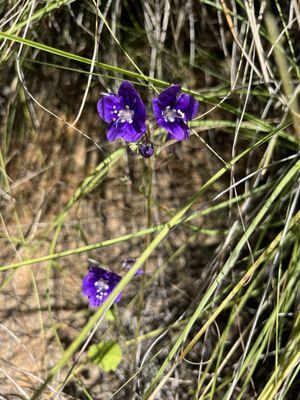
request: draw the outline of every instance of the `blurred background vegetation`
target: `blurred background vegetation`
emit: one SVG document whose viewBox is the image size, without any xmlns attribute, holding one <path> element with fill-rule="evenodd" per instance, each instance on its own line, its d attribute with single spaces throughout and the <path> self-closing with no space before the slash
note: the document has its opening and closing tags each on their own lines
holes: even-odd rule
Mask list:
<svg viewBox="0 0 300 400">
<path fill-rule="evenodd" d="M 299 276 L 300 268 L 299 187 L 299 49 L 300 7 L 298 1 L 178 0 L 84 0 L 0 0 L 0 245 L 1 251 L 0 284 L 0 394 L 7 399 L 221 399 L 298 399 L 300 391 L 299 368 L 300 355 Z M 97 116 L 96 103 L 102 92 L 116 92 L 123 79 L 131 80 L 146 103 L 156 156 L 148 160 L 130 154 L 124 142 L 106 142 L 106 126 Z M 199 115 L 191 124 L 191 138 L 183 142 L 167 142 L 165 133 L 157 128 L 151 110 L 151 98 L 171 83 L 177 83 L 200 101 Z M 138 259 L 136 266 L 146 268 L 143 277 L 124 280 L 122 302 L 113 306 L 107 315 L 106 308 L 92 311 L 81 294 L 81 283 L 91 257 L 112 271 L 122 274 L 122 261 L 131 257 Z"/>
</svg>

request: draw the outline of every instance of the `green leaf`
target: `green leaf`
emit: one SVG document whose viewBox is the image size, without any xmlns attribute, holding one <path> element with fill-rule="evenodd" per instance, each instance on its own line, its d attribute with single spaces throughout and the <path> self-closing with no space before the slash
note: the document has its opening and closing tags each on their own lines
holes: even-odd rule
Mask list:
<svg viewBox="0 0 300 400">
<path fill-rule="evenodd" d="M 109 321 L 115 321 L 115 317 L 112 311 L 109 309 L 105 315 L 106 320 Z"/>
<path fill-rule="evenodd" d="M 112 340 L 107 340 L 109 341 L 99 343 L 91 346 L 88 351 L 88 355 L 91 361 L 96 364 L 100 366 L 105 372 L 115 371 L 117 367 L 121 361 L 122 357 L 122 352 L 121 348 L 118 343 Z"/>
</svg>

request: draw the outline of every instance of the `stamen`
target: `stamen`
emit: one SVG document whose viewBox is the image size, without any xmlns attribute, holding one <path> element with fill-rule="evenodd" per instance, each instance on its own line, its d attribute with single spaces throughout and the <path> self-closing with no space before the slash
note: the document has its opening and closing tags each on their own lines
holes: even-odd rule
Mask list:
<svg viewBox="0 0 300 400">
<path fill-rule="evenodd" d="M 108 283 L 103 279 L 100 279 L 94 283 L 94 286 L 97 287 L 97 293 L 100 292 L 106 291 L 109 287 Z"/>
<path fill-rule="evenodd" d="M 121 122 L 127 122 L 132 123 L 133 121 L 133 119 L 134 111 L 130 109 L 128 105 L 127 106 L 126 104 L 125 109 L 119 111 L 117 114 Z"/>
<path fill-rule="evenodd" d="M 165 121 L 168 122 L 174 122 L 176 117 L 177 118 L 183 119 L 185 116 L 185 115 L 179 108 L 178 110 L 174 109 L 171 110 L 169 105 L 162 111 L 162 115 Z"/>
</svg>

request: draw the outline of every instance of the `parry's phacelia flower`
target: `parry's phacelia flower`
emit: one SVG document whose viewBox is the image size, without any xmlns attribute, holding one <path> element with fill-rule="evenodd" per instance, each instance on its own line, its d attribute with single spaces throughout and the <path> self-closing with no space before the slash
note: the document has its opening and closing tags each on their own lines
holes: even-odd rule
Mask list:
<svg viewBox="0 0 300 400">
<path fill-rule="evenodd" d="M 144 103 L 142 101 L 140 96 L 134 88 L 132 84 L 127 81 L 123 81 L 118 90 L 118 94 L 108 94 L 99 99 L 97 105 L 98 114 L 105 122 L 110 123 L 107 132 L 107 140 L 112 141 L 121 138 L 129 142 L 135 142 L 146 132 L 146 111 Z"/>
<path fill-rule="evenodd" d="M 96 308 L 100 306 L 107 298 L 120 281 L 122 277 L 112 272 L 107 271 L 99 266 L 91 266 L 88 273 L 84 278 L 82 284 L 82 291 L 83 295 L 88 297 L 89 303 L 91 307 Z M 119 302 L 121 298 L 121 293 L 116 297 L 115 302 Z"/>
<path fill-rule="evenodd" d="M 180 85 L 173 85 L 160 93 L 158 97 L 153 99 L 152 104 L 157 124 L 167 130 L 169 134 L 168 139 L 184 140 L 189 138 L 189 129 L 187 122 L 193 119 L 197 114 L 199 103 L 194 97 L 185 93 L 179 94 L 181 87 Z"/>
<path fill-rule="evenodd" d="M 121 266 L 124 271 L 128 272 L 134 264 L 135 264 L 136 260 L 135 258 L 127 258 L 122 262 Z M 135 276 L 138 276 L 144 274 L 143 269 L 138 269 L 135 274 Z"/>
<path fill-rule="evenodd" d="M 139 147 L 139 152 L 144 158 L 148 158 L 152 156 L 154 153 L 154 147 L 152 143 L 150 143 L 144 142 L 146 143 L 142 143 Z"/>
</svg>

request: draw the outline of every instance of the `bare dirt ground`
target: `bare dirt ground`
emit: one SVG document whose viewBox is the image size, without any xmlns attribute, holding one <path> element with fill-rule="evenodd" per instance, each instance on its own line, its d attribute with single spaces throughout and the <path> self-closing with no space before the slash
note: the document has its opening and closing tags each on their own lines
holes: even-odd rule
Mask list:
<svg viewBox="0 0 300 400">
<path fill-rule="evenodd" d="M 76 336 L 87 320 L 90 313 L 86 301 L 81 294 L 81 281 L 87 269 L 88 256 L 119 272 L 122 260 L 131 257 L 138 257 L 146 243 L 147 238 L 139 238 L 118 245 L 58 260 L 51 263 L 43 263 L 10 271 L 1 276 L 2 289 L 0 318 L 1 340 L 0 349 L 1 359 L 7 375 L 1 378 L 1 394 L 22 393 L 22 389 L 33 388 L 45 377 L 46 370 L 60 358 L 61 352 Z M 26 133 L 28 138 L 19 145 L 17 139 L 7 167 L 11 188 L 11 200 L 2 200 L 1 208 L 3 233 L 1 239 L 1 263 L 5 264 L 48 254 L 52 235 L 49 231 L 49 225 L 62 210 L 71 196 L 87 174 L 91 173 L 104 156 L 91 142 L 65 126 L 63 122 L 38 112 L 42 127 L 36 132 Z M 147 226 L 145 187 L 147 177 L 145 160 L 127 154 L 115 170 L 109 173 L 105 181 L 85 198 L 79 201 L 69 213 L 56 247 L 57 251 L 74 248 L 139 230 Z M 200 280 L 207 261 L 212 254 L 219 240 L 217 236 L 199 234 L 197 238 L 174 263 L 168 266 L 158 279 L 148 288 L 144 300 L 138 299 L 128 307 L 126 306 L 137 292 L 141 283 L 138 279 L 133 283 L 124 296 L 118 312 L 122 315 L 122 319 L 112 327 L 105 323 L 98 332 L 98 339 L 109 328 L 108 337 L 117 337 L 122 342 L 134 338 L 137 321 L 136 311 L 142 308 L 140 335 L 162 326 L 162 321 L 169 323 L 176 320 L 199 289 Z M 168 220 L 170 213 L 184 203 L 217 169 L 220 164 L 196 137 L 162 151 L 156 163 L 153 178 L 153 219 L 157 225 Z M 131 350 L 128 346 L 124 351 L 124 358 L 119 372 L 106 375 L 104 384 L 101 371 L 95 366 L 87 365 L 78 375 L 97 399 L 107 399 L 129 376 L 132 361 Z M 147 265 L 147 278 L 192 234 L 188 228 L 181 227 L 173 232 Z M 96 114 L 94 98 L 86 108 L 81 129 L 96 139 L 107 155 L 121 143 L 106 144 L 105 131 Z M 210 228 L 210 216 L 196 219 L 195 226 Z M 71 386 L 68 390 L 72 398 L 81 398 L 80 388 Z M 214 136 L 214 144 L 225 147 L 225 137 Z M 227 224 L 221 215 L 216 215 L 221 229 Z M 198 205 L 205 204 L 211 196 L 208 192 Z M 145 341 L 142 346 L 147 346 L 151 342 Z"/>
</svg>

